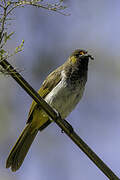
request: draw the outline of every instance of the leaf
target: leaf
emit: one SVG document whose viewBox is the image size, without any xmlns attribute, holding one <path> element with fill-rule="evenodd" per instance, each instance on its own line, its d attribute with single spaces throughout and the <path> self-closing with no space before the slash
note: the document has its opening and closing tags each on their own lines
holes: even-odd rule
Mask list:
<svg viewBox="0 0 120 180">
<path fill-rule="evenodd" d="M 6 43 L 8 39 L 12 38 L 11 37 L 14 33 L 15 32 L 11 32 L 8 36 L 6 31 L 4 34 L 4 42 Z"/>
<path fill-rule="evenodd" d="M 1 55 L 5 54 L 7 52 L 3 49 L 1 49 L 0 52 Z"/>
<path fill-rule="evenodd" d="M 14 52 L 15 54 L 23 50 L 24 48 L 23 49 L 24 41 L 23 39 L 21 43 L 19 46 L 17 46 Z"/>
</svg>

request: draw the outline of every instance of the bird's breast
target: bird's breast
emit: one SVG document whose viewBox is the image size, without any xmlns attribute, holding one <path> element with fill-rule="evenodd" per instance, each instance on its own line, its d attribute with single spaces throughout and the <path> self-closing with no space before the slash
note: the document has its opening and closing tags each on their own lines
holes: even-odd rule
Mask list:
<svg viewBox="0 0 120 180">
<path fill-rule="evenodd" d="M 54 108 L 59 112 L 62 118 L 66 118 L 72 110 L 73 110 L 80 100 L 82 98 L 84 90 L 85 82 L 83 84 L 83 81 L 79 82 L 76 86 L 77 87 L 71 87 L 73 86 L 67 83 L 69 82 L 65 79 L 64 79 L 60 81 L 55 88 L 53 88 L 51 92 L 45 97 L 45 101 L 47 102 Z"/>
</svg>

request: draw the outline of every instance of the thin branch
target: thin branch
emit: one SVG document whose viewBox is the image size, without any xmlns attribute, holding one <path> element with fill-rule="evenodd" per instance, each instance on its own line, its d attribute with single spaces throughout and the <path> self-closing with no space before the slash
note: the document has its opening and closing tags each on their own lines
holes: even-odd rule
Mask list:
<svg viewBox="0 0 120 180">
<path fill-rule="evenodd" d="M 4 9 L 4 6 L 1 4 L 0 3 L 0 7 Z"/>
<path fill-rule="evenodd" d="M 3 2 L 3 6 L 2 4 L 0 4 L 0 8 L 4 9 L 3 10 L 3 17 L 0 18 L 0 22 L 1 26 L 0 31 L 0 43 L 1 45 L 4 35 L 4 29 L 5 23 L 7 19 L 7 17 L 15 8 L 27 5 L 36 7 L 41 8 L 52 11 L 56 12 L 63 15 L 67 16 L 70 15 L 61 11 L 63 10 L 67 7 L 63 6 L 62 7 L 62 2 L 60 1 L 59 3 L 51 4 L 47 3 L 49 4 L 40 3 L 43 1 L 41 0 L 21 0 L 21 1 L 19 0 L 15 2 L 13 1 L 8 1 L 8 2 L 5 0 L 1 1 Z M 4 46 L 3 44 L 2 48 Z"/>
<path fill-rule="evenodd" d="M 86 143 L 79 137 L 73 129 L 71 125 L 65 120 L 61 119 L 61 118 L 57 112 L 50 106 L 41 97 L 27 82 L 6 60 L 1 60 L 0 63 L 1 66 L 11 75 L 14 80 L 16 80 L 19 85 L 31 96 L 38 105 L 42 107 L 45 111 L 53 120 L 62 130 L 63 131 L 71 138 L 74 143 L 86 154 L 96 165 L 110 180 L 119 180 L 119 179 L 109 167 L 100 159 Z"/>
<path fill-rule="evenodd" d="M 0 44 L 1 44 L 4 36 L 4 32 L 3 34 L 4 31 L 5 26 L 4 28 L 5 25 L 5 22 L 7 17 L 6 12 L 7 14 L 7 9 L 8 8 L 4 7 L 4 11 L 3 16 L 1 19 L 1 23 L 0 36 Z"/>
<path fill-rule="evenodd" d="M 6 6 L 6 0 L 2 0 L 4 1 L 4 5 Z"/>
<path fill-rule="evenodd" d="M 11 7 L 11 9 L 7 12 L 7 16 L 16 8 L 18 7 L 27 5 L 32 6 L 39 8 L 42 8 L 48 10 L 54 11 L 58 13 L 66 16 L 70 15 L 71 14 L 67 14 L 63 12 L 61 12 L 61 10 L 67 8 L 62 6 L 61 7 L 61 3 L 55 4 L 51 5 L 53 4 L 45 4 L 47 5 L 43 4 L 39 4 L 38 5 L 39 1 L 36 2 L 32 1 L 22 1 L 18 2 L 11 2 L 9 3 L 13 5 L 13 7 Z"/>
</svg>

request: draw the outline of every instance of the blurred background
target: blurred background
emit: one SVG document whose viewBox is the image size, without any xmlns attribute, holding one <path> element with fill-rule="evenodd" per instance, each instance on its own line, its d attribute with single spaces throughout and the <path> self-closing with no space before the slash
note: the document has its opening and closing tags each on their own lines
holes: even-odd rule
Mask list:
<svg viewBox="0 0 120 180">
<path fill-rule="evenodd" d="M 71 13 L 69 17 L 45 10 L 36 8 L 20 8 L 15 11 L 13 17 L 15 19 L 10 27 L 15 32 L 13 39 L 9 41 L 9 49 L 12 50 L 21 43 L 23 39 L 25 40 L 24 51 L 12 59 L 10 62 L 22 71 L 21 73 L 28 82 L 37 90 L 39 89 L 41 84 L 48 74 L 64 62 L 74 49 L 79 48 L 87 49 L 95 58 L 95 61 L 91 61 L 89 64 L 88 81 L 86 85 L 84 96 L 79 104 L 67 119 L 72 125 L 81 138 L 93 149 L 116 174 L 120 177 L 120 77 L 120 42 L 119 38 L 120 34 L 120 1 L 106 0 L 77 0 L 73 2 L 72 0 L 66 0 L 65 3 L 68 7 L 67 11 Z M 88 158 L 65 134 L 61 132 L 60 128 L 54 123 L 37 136 L 20 170 L 14 173 L 5 168 L 5 161 L 12 146 L 16 141 L 26 122 L 29 109 L 32 100 L 22 88 L 10 77 L 0 75 L 0 180 L 20 180 L 27 179 L 32 180 L 36 179 L 41 180 L 88 180 L 108 180 L 103 174 Z"/>
</svg>

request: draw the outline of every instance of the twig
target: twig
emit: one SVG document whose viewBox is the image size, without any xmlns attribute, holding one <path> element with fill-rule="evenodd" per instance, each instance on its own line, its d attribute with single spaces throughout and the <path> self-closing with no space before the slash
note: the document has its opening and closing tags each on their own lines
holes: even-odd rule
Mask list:
<svg viewBox="0 0 120 180">
<path fill-rule="evenodd" d="M 45 111 L 53 120 L 62 130 L 63 131 L 68 135 L 77 146 L 89 157 L 96 165 L 110 180 L 119 180 L 119 179 L 109 167 L 96 155 L 93 151 L 76 133 L 73 129 L 71 125 L 65 120 L 61 119 L 57 112 L 43 100 L 40 96 L 25 80 L 9 63 L 5 60 L 1 60 L 0 63 L 1 66 L 12 76 L 14 80 L 16 80 L 19 85 L 33 98 L 36 103 L 42 107 Z"/>
<path fill-rule="evenodd" d="M 7 17 L 6 12 L 7 12 L 7 8 L 5 7 L 4 6 L 4 11 L 1 23 L 0 36 L 0 45 L 3 39 L 4 35 L 3 31 L 4 33 L 4 27 L 5 29 L 4 25 L 5 27 L 5 22 Z"/>
<path fill-rule="evenodd" d="M 6 0 L 2 0 L 4 1 L 4 5 L 6 6 Z"/>
<path fill-rule="evenodd" d="M 10 4 L 14 5 L 10 8 L 12 9 L 9 9 L 8 13 L 7 11 L 7 16 L 16 8 L 21 6 L 30 5 L 35 7 L 42 8 L 48 10 L 54 11 L 60 14 L 67 16 L 71 15 L 69 14 L 59 11 L 63 9 L 61 8 L 60 4 L 62 3 L 59 3 L 55 6 L 54 4 L 53 6 L 49 4 L 43 5 L 45 4 L 39 4 L 38 5 L 39 1 L 35 3 L 34 1 L 21 1 L 19 2 L 10 2 Z"/>
<path fill-rule="evenodd" d="M 0 3 L 0 7 L 4 9 L 4 6 L 1 4 Z"/>
</svg>

